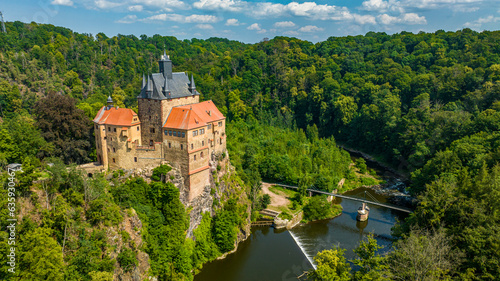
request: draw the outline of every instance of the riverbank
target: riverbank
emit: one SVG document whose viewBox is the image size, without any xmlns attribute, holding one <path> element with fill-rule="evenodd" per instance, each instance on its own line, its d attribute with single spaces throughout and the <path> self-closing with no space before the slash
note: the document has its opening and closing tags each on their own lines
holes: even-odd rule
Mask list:
<svg viewBox="0 0 500 281">
<path fill-rule="evenodd" d="M 391 165 L 379 159 L 377 159 L 373 156 L 362 151 L 346 146 L 347 145 L 337 143 L 337 146 L 349 152 L 351 156 L 358 157 L 362 157 L 366 161 L 368 165 L 377 167 L 378 169 L 387 171 L 393 174 L 392 176 L 400 179 L 403 181 L 408 181 L 410 177 L 409 173 L 399 168 L 394 167 Z"/>
</svg>

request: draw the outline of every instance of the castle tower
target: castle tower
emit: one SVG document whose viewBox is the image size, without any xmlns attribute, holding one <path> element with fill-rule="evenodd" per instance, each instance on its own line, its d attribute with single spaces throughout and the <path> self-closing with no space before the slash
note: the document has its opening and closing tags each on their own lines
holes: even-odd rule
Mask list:
<svg viewBox="0 0 500 281">
<path fill-rule="evenodd" d="M 107 103 L 107 108 L 108 110 L 113 107 L 113 101 L 111 97 L 112 96 L 108 96 Z"/>
<path fill-rule="evenodd" d="M 158 62 L 159 72 L 148 75 L 147 80 L 143 77 L 143 83 L 141 91 L 138 97 L 138 115 L 142 125 L 141 136 L 143 144 L 153 146 L 155 143 L 162 142 L 163 138 L 162 131 L 162 127 L 168 115 L 173 107 L 178 106 L 197 103 L 199 102 L 199 95 L 194 86 L 194 81 L 193 77 L 189 78 L 185 72 L 173 72 L 173 65 L 171 60 L 165 50 Z"/>
</svg>

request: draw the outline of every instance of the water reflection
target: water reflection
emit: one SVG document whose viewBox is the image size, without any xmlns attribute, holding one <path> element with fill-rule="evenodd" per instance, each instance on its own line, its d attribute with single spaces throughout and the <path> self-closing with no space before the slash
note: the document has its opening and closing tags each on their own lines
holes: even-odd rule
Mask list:
<svg viewBox="0 0 500 281">
<path fill-rule="evenodd" d="M 319 221 L 296 227 L 290 231 L 278 231 L 269 227 L 261 227 L 253 229 L 251 236 L 248 240 L 240 243 L 238 250 L 225 259 L 215 261 L 205 265 L 200 273 L 195 277 L 195 281 L 223 280 L 227 281 L 254 280 L 295 280 L 305 271 L 311 269 L 311 264 L 307 257 L 311 259 L 320 251 L 336 246 L 346 249 L 346 258 L 352 260 L 355 256 L 353 251 L 367 234 L 372 233 L 379 244 L 385 247 L 382 251 L 386 251 L 390 248 L 391 240 L 391 227 L 406 214 L 377 206 L 371 206 L 369 220 L 360 223 L 356 219 L 357 210 L 360 203 L 344 199 L 341 203 L 343 207 L 343 214 L 334 219 Z M 363 193 L 364 189 L 352 191 L 352 194 Z M 299 241 L 301 246 L 298 246 L 291 234 Z M 378 200 L 382 202 L 385 198 L 379 196 Z"/>
</svg>

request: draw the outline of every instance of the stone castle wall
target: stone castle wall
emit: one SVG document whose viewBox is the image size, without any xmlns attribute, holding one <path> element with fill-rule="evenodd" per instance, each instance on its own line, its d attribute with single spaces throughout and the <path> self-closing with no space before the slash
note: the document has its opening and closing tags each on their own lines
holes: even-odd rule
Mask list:
<svg viewBox="0 0 500 281">
<path fill-rule="evenodd" d="M 149 145 L 151 140 L 154 142 L 162 142 L 162 135 L 161 129 L 162 125 L 161 112 L 162 105 L 160 100 L 156 100 L 144 99 L 138 98 L 138 116 L 141 123 L 142 131 L 141 136 L 142 144 Z M 154 130 L 154 132 L 151 131 Z"/>
</svg>

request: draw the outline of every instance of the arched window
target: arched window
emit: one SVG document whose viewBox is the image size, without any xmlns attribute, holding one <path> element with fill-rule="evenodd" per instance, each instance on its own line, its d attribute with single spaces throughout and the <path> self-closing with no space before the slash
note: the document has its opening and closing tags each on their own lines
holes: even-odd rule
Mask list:
<svg viewBox="0 0 500 281">
<path fill-rule="evenodd" d="M 200 153 L 200 158 L 203 158 L 203 152 Z"/>
</svg>

